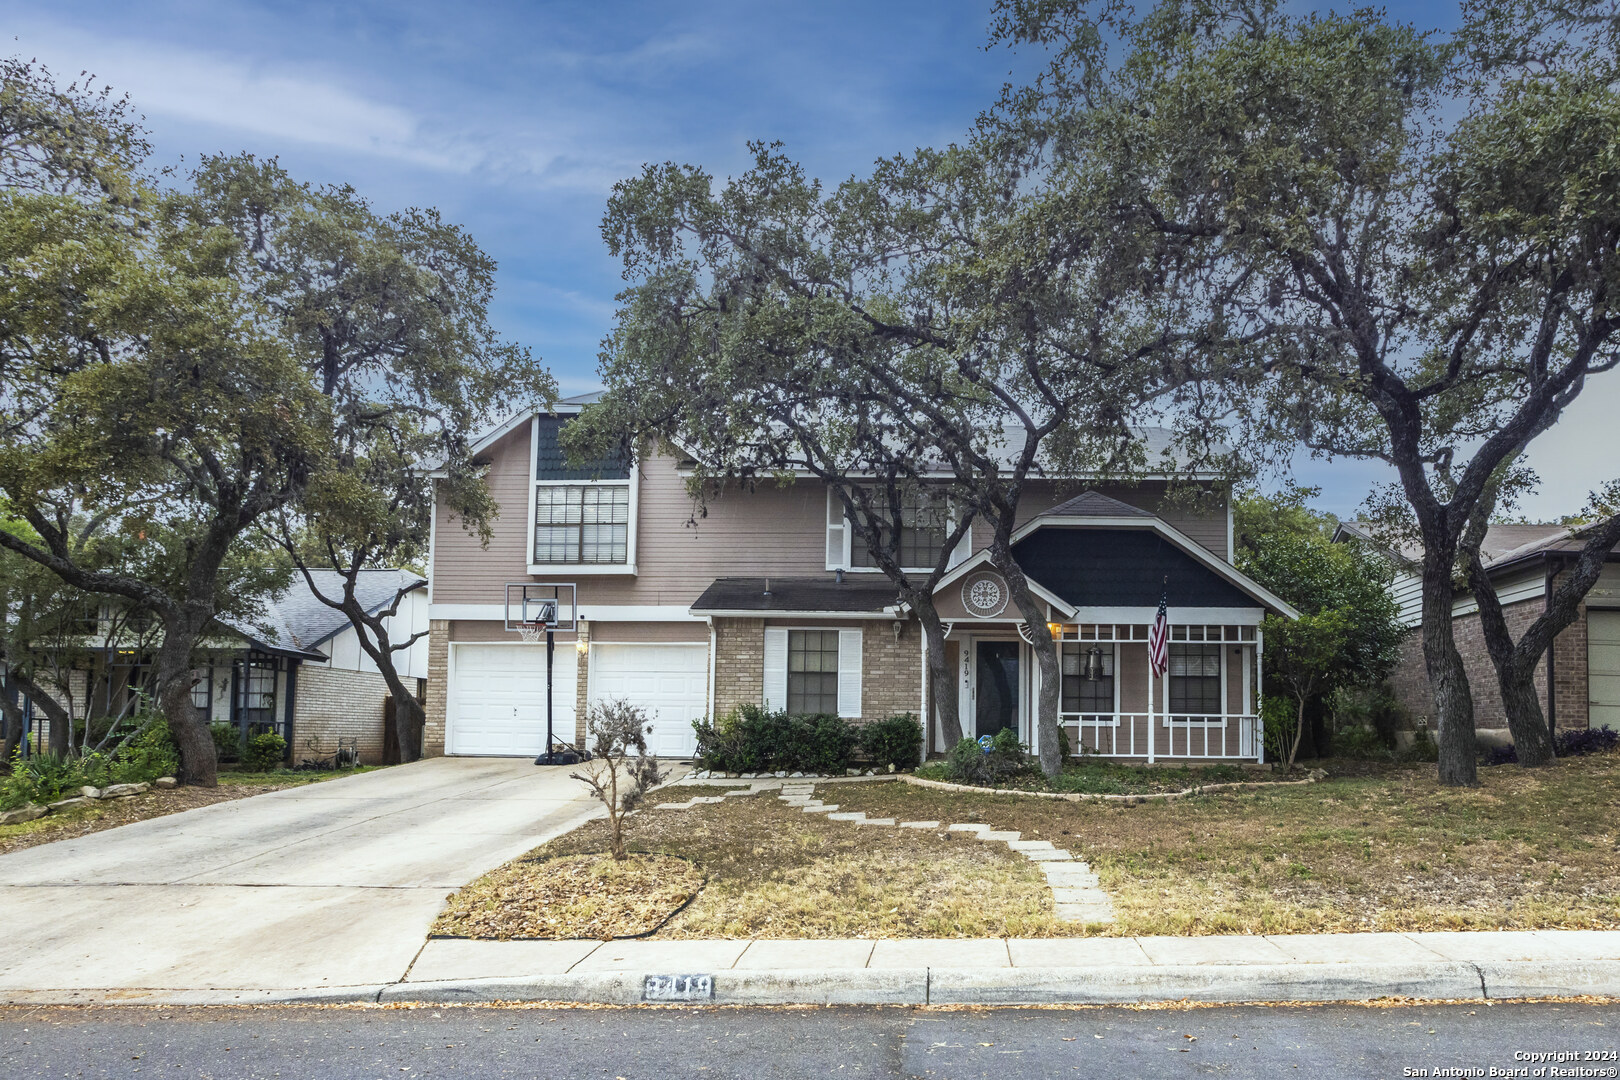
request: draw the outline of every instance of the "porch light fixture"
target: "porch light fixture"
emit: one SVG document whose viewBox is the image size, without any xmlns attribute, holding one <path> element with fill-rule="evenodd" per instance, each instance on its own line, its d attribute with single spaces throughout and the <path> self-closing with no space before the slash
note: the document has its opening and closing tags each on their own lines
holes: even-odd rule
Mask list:
<svg viewBox="0 0 1620 1080">
<path fill-rule="evenodd" d="M 585 639 L 580 639 L 575 641 L 575 646 L 578 653 L 585 654 L 588 650 L 588 643 Z"/>
<path fill-rule="evenodd" d="M 1064 627 L 1061 623 L 1049 622 L 1047 627 L 1052 638 L 1056 640 L 1060 638 Z"/>
<path fill-rule="evenodd" d="M 1100 647 L 1094 646 L 1086 652 L 1085 675 L 1086 679 L 1093 682 L 1098 681 L 1103 677 L 1103 652 Z"/>
</svg>

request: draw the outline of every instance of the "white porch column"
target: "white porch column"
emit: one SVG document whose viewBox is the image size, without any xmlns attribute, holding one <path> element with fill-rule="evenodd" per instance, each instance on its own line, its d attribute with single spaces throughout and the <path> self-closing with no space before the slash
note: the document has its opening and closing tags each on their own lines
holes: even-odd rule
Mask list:
<svg viewBox="0 0 1620 1080">
<path fill-rule="evenodd" d="M 1256 677 L 1254 706 L 1255 718 L 1255 728 L 1257 744 L 1257 761 L 1261 764 L 1265 763 L 1263 706 L 1264 695 L 1263 690 L 1263 649 L 1264 637 L 1262 628 L 1257 628 L 1256 633 L 1255 658 Z"/>
</svg>

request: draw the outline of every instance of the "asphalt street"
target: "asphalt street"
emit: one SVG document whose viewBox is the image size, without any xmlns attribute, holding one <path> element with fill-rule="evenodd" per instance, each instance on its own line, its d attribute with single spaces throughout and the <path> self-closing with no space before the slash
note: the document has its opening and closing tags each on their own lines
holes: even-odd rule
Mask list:
<svg viewBox="0 0 1620 1080">
<path fill-rule="evenodd" d="M 934 1009 L 905 1007 L 678 1009 L 472 1007 L 180 1008 L 0 1008 L 0 1075 L 9 1080 L 152 1077 L 210 1080 L 392 1080 L 403 1077 L 645 1080 L 655 1078 L 991 1077 L 997 1080 L 1060 1076 L 1141 1078 L 1198 1076 L 1379 1078 L 1470 1075 L 1581 1076 L 1615 1076 L 1620 1042 L 1620 1004 L 1547 1003 L 1373 1008 L 1355 1005 L 1191 1008 Z M 1564 1060 L 1523 1058 L 1528 1054 L 1565 1054 Z"/>
</svg>

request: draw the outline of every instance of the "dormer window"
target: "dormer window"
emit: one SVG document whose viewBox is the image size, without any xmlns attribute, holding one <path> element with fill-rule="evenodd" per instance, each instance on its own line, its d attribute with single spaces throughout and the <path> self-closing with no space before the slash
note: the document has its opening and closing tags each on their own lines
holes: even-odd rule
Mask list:
<svg viewBox="0 0 1620 1080">
<path fill-rule="evenodd" d="M 636 517 L 634 469 L 617 455 L 578 465 L 568 460 L 558 437 L 568 417 L 536 417 L 533 430 L 532 535 L 529 570 L 533 574 L 568 568 L 605 573 L 634 573 Z"/>
</svg>

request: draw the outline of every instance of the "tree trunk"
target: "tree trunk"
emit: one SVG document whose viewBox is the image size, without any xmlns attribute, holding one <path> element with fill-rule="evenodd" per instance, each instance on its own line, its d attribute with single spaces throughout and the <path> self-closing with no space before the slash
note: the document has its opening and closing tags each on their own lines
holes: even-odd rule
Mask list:
<svg viewBox="0 0 1620 1080">
<path fill-rule="evenodd" d="M 1286 764 L 1286 769 L 1291 770 L 1295 763 L 1305 725 L 1306 695 L 1297 695 L 1296 728 L 1292 739 Z"/>
<path fill-rule="evenodd" d="M 1040 676 L 1040 690 L 1037 700 L 1038 761 L 1043 774 L 1050 778 L 1060 775 L 1063 765 L 1059 741 L 1059 713 L 1061 678 L 1056 645 L 1047 626 L 1046 614 L 1030 590 L 1027 579 L 1008 549 L 999 544 L 992 544 L 992 562 L 1007 580 L 1013 599 L 1027 625 Z"/>
<path fill-rule="evenodd" d="M 216 747 L 203 712 L 192 704 L 192 655 L 199 631 L 187 622 L 180 626 L 166 625 L 164 639 L 157 655 L 155 678 L 159 702 L 179 752 L 180 764 L 179 782 L 184 785 L 216 787 L 218 766 Z"/>
<path fill-rule="evenodd" d="M 24 719 L 20 705 L 13 695 L 11 685 L 0 689 L 0 768 L 8 768 L 22 740 L 24 732 Z"/>
<path fill-rule="evenodd" d="M 1455 645 L 1452 621 L 1453 588 L 1451 578 L 1451 552 L 1437 553 L 1431 550 L 1426 553 L 1423 569 L 1422 640 L 1426 668 L 1437 711 L 1439 760 L 1438 775 L 1441 783 L 1450 786 L 1474 786 L 1478 783 L 1472 697 L 1462 659 Z"/>
<path fill-rule="evenodd" d="M 912 607 L 917 613 L 924 632 L 930 694 L 944 742 L 948 749 L 954 747 L 963 737 L 955 671 L 946 664 L 945 630 L 930 597 L 913 597 Z M 922 753 L 925 758 L 931 748 L 925 746 Z M 925 716 L 924 730 L 926 739 L 927 724 Z"/>
<path fill-rule="evenodd" d="M 396 694 L 392 696 L 393 708 L 393 721 L 396 732 L 399 750 L 399 763 L 413 762 L 421 759 L 423 755 L 423 736 L 425 725 L 425 709 L 414 695 L 406 694 L 402 696 Z"/>
<path fill-rule="evenodd" d="M 1478 605 L 1482 631 L 1495 672 L 1519 766 L 1540 767 L 1555 761 L 1555 748 L 1534 683 L 1535 668 L 1561 631 L 1574 622 L 1582 601 L 1600 575 L 1609 552 L 1620 539 L 1620 515 L 1597 525 L 1562 583 L 1547 598 L 1543 612 L 1525 630 L 1518 642 L 1514 641 L 1497 596 L 1478 552 L 1484 528 L 1471 528 L 1465 540 L 1469 586 Z"/>
<path fill-rule="evenodd" d="M 27 694 L 34 707 L 45 714 L 49 724 L 47 752 L 56 757 L 66 757 L 71 749 L 71 719 L 68 712 L 59 702 L 31 677 L 13 671 L 11 676 L 21 691 Z"/>
</svg>

